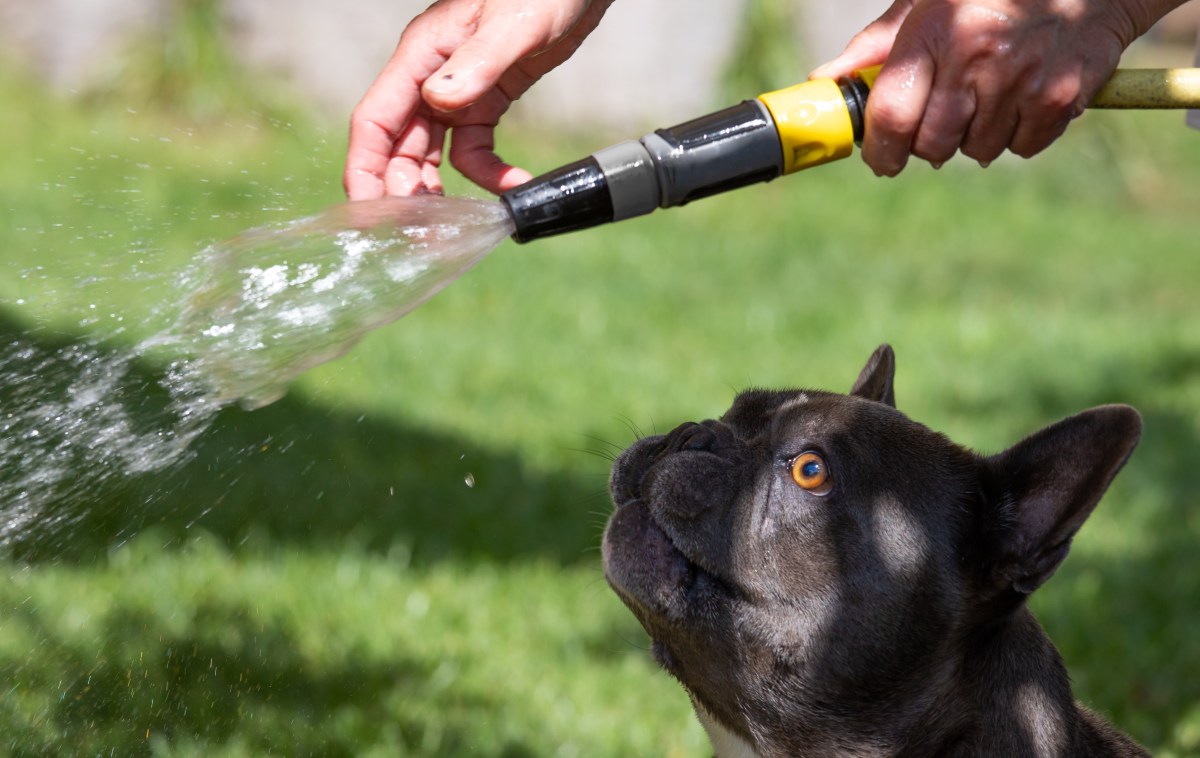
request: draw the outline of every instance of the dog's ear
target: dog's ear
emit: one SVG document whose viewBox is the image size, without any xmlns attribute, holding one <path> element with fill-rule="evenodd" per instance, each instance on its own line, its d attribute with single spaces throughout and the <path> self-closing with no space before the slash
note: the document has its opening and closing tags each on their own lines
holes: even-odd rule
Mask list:
<svg viewBox="0 0 1200 758">
<path fill-rule="evenodd" d="M 1094 408 L 1046 427 L 1008 450 L 985 461 L 984 489 L 993 508 L 991 535 L 994 576 L 1000 583 L 1027 595 L 1047 580 L 1066 557 L 1071 541 L 1136 446 L 1141 434 L 1141 416 L 1131 407 L 1114 405 Z"/>
<path fill-rule="evenodd" d="M 895 358 L 893 350 L 889 344 L 882 344 L 875 350 L 860 373 L 851 390 L 850 394 L 896 407 L 893 387 L 895 367 Z"/>
</svg>

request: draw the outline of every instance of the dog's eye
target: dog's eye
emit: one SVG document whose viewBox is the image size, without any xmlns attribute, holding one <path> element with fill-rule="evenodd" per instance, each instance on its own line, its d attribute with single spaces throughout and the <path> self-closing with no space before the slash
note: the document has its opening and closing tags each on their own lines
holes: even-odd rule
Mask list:
<svg viewBox="0 0 1200 758">
<path fill-rule="evenodd" d="M 809 451 L 801 454 L 794 459 L 791 464 L 791 475 L 796 484 L 808 492 L 818 495 L 826 495 L 832 488 L 832 483 L 827 466 L 823 458 L 817 453 Z"/>
</svg>

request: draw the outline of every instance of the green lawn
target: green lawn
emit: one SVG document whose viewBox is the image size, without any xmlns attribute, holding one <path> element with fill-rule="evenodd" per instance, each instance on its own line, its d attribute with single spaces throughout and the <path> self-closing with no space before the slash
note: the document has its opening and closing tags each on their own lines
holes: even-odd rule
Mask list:
<svg viewBox="0 0 1200 758">
<path fill-rule="evenodd" d="M 914 417 L 968 445 L 993 451 L 1048 422 L 1096 403 L 1127 402 L 1142 410 L 1147 426 L 1141 447 L 1076 542 L 1072 556 L 1034 603 L 1069 663 L 1079 695 L 1161 755 L 1200 755 L 1200 275 L 1200 137 L 1175 114 L 1088 114 L 1056 147 L 1034 161 L 1002 160 L 984 171 L 959 158 L 938 172 L 916 165 L 897 180 L 878 180 L 856 159 L 647 218 L 521 247 L 507 242 L 461 281 L 407 318 L 370 336 L 346 358 L 308 373 L 285 399 L 261 411 L 225 410 L 182 467 L 100 486 L 11 535 L 0 598 L 0 752 L 25 755 L 707 755 L 684 694 L 648 661 L 645 635 L 602 582 L 597 545 L 609 505 L 604 491 L 609 457 L 636 436 L 721 412 L 740 387 L 799 385 L 845 390 L 878 342 L 897 348 L 899 405 Z M 21 337 L 50 358 L 93 339 L 128 346 L 169 322 L 177 275 L 207 243 L 338 202 L 342 134 L 241 110 L 195 117 L 119 99 L 62 103 L 9 74 L 0 84 L 6 157 L 0 164 L 0 346 Z M 512 124 L 507 149 L 532 169 L 548 169 L 611 141 L 610 136 L 567 137 L 526 132 Z M 22 396 L 13 373 L 0 366 L 0 415 Z M 163 366 L 138 366 L 150 378 Z"/>
</svg>

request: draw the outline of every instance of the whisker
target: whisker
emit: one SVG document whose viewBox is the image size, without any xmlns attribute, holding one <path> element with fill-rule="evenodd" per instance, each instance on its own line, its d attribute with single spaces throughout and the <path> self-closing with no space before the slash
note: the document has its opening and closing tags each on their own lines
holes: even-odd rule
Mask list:
<svg viewBox="0 0 1200 758">
<path fill-rule="evenodd" d="M 592 448 L 564 448 L 571 452 L 585 454 L 603 459 L 611 463 L 615 462 L 619 454 L 608 450 Z"/>
<path fill-rule="evenodd" d="M 635 441 L 645 438 L 646 436 L 642 430 L 630 417 L 623 415 L 618 415 L 617 417 L 634 436 Z"/>
</svg>

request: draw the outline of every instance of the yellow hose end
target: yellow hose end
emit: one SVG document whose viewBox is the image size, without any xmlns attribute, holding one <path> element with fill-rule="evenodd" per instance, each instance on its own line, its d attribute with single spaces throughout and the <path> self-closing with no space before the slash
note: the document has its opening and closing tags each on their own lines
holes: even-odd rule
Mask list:
<svg viewBox="0 0 1200 758">
<path fill-rule="evenodd" d="M 1118 69 L 1088 107 L 1093 108 L 1153 109 L 1186 108 L 1200 108 L 1200 69 Z"/>
<path fill-rule="evenodd" d="M 873 88 L 877 77 L 883 65 L 876 65 L 853 71 L 854 76 L 862 80 L 866 84 L 868 88 Z"/>
<path fill-rule="evenodd" d="M 853 129 L 845 99 L 838 85 L 832 79 L 818 79 L 761 95 L 758 99 L 769 111 L 775 123 L 783 150 L 784 174 L 790 173 L 846 157 L 851 154 L 853 147 Z"/>
</svg>

